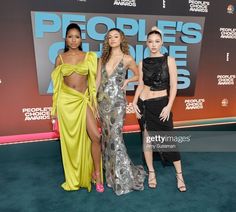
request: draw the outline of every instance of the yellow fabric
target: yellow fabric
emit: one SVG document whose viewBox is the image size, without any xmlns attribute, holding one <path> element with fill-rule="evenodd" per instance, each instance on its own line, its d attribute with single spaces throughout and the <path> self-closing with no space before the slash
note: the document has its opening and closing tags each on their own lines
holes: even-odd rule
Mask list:
<svg viewBox="0 0 236 212">
<path fill-rule="evenodd" d="M 91 189 L 91 179 L 93 168 L 93 163 L 91 153 L 91 142 L 86 130 L 86 111 L 88 106 L 96 105 L 96 85 L 95 81 L 97 66 L 97 58 L 95 52 L 88 52 L 84 60 L 80 63 L 76 65 L 72 65 L 64 63 L 55 68 L 51 75 L 53 83 L 53 90 L 54 88 L 52 115 L 57 115 L 58 119 L 60 134 L 61 147 L 63 164 L 65 176 L 65 181 L 61 186 L 66 190 L 77 190 L 81 187 L 87 188 L 89 192 Z M 88 88 L 84 94 L 83 94 L 64 84 L 63 77 L 71 74 L 75 72 L 82 75 L 88 75 Z"/>
<path fill-rule="evenodd" d="M 51 76 L 53 83 L 53 103 L 52 108 L 51 115 L 56 115 L 57 104 L 58 94 L 60 92 L 60 88 L 63 81 L 63 76 L 68 76 L 75 72 L 82 75 L 88 75 L 88 85 L 90 97 L 90 101 L 93 106 L 97 108 L 96 93 L 96 81 L 97 61 L 97 57 L 95 52 L 87 52 L 84 60 L 81 62 L 75 65 L 67 64 L 68 63 L 63 63 L 55 68 L 51 75 Z"/>
</svg>

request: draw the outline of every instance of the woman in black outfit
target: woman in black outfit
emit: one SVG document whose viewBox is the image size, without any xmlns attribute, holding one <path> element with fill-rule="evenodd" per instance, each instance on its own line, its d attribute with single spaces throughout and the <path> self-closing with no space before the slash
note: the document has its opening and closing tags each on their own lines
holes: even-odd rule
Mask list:
<svg viewBox="0 0 236 212">
<path fill-rule="evenodd" d="M 133 106 L 145 139 L 144 140 L 144 154 L 149 173 L 148 184 L 150 188 L 156 188 L 157 183 L 153 163 L 153 148 L 147 148 L 150 141 L 146 140 L 150 137 L 158 136 L 158 132 L 163 131 L 169 131 L 173 129 L 173 123 L 171 110 L 177 91 L 177 71 L 175 59 L 169 56 L 160 54 L 160 50 L 163 43 L 161 30 L 154 26 L 147 36 L 147 45 L 150 50 L 150 56 L 139 63 L 139 84 L 136 91 L 133 102 Z M 186 191 L 186 187 L 183 178 L 181 164 L 180 155 L 176 148 L 173 152 L 173 150 L 161 151 L 162 150 L 157 148 L 162 160 L 173 162 L 176 171 L 177 187 L 180 192 Z"/>
</svg>

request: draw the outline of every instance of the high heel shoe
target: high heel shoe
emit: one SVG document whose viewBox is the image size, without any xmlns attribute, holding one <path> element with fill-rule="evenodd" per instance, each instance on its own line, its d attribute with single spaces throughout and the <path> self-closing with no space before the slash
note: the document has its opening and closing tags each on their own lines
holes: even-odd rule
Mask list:
<svg viewBox="0 0 236 212">
<path fill-rule="evenodd" d="M 181 174 L 182 176 L 182 172 L 178 172 L 180 173 L 176 172 L 177 185 L 177 189 L 181 192 L 186 192 L 187 188 L 186 190 L 186 186 L 184 180 L 181 179 L 177 176 Z M 182 182 L 184 185 L 178 187 L 178 180 Z"/>
<path fill-rule="evenodd" d="M 92 180 L 95 185 L 96 183 L 96 191 L 100 193 L 104 192 L 104 187 L 102 183 L 97 183 L 97 177 L 101 176 L 100 175 L 100 172 L 97 173 L 93 172 L 92 176 Z"/>
<path fill-rule="evenodd" d="M 148 186 L 150 188 L 154 189 L 158 186 L 157 185 L 156 177 L 154 169 L 153 171 L 149 171 Z M 153 174 L 154 175 L 151 179 L 150 174 Z"/>
</svg>

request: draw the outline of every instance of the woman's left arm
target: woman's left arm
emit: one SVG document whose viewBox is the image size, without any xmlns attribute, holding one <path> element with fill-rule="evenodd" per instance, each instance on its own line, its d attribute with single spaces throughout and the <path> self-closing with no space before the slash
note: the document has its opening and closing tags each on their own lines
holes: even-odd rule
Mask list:
<svg viewBox="0 0 236 212">
<path fill-rule="evenodd" d="M 173 104 L 177 93 L 177 69 L 175 61 L 175 59 L 171 57 L 168 57 L 168 64 L 169 70 L 170 82 L 169 99 L 168 103 L 163 109 L 160 115 L 160 120 L 164 121 L 163 122 L 169 119 L 169 117 L 171 110 Z"/>
<path fill-rule="evenodd" d="M 168 57 L 169 77 L 170 75 L 170 85 L 169 100 L 168 105 L 170 108 L 171 109 L 175 99 L 177 92 L 177 69 L 175 59 L 171 57 Z"/>
<path fill-rule="evenodd" d="M 121 89 L 125 89 L 125 87 L 129 84 L 127 83 L 138 81 L 139 77 L 139 73 L 137 65 L 132 57 L 133 56 L 127 55 L 125 55 L 126 59 L 126 62 L 127 66 L 126 64 L 127 69 L 131 70 L 133 72 L 133 76 L 130 78 L 125 80 L 123 85 Z"/>
</svg>

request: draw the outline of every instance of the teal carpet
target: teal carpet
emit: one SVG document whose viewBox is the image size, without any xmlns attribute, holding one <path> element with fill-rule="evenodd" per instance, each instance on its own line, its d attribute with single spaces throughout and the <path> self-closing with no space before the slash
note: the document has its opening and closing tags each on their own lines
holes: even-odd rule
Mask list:
<svg viewBox="0 0 236 212">
<path fill-rule="evenodd" d="M 174 173 L 174 169 L 172 166 L 162 167 L 160 161 L 155 160 L 155 167 L 158 173 L 158 188 L 154 190 L 147 188 L 147 181 L 145 184 L 145 190 L 140 192 L 135 191 L 123 196 L 116 196 L 111 189 L 105 187 L 105 192 L 101 194 L 96 192 L 94 188 L 90 193 L 84 189 L 72 192 L 67 192 L 61 189 L 60 185 L 63 181 L 63 171 L 61 163 L 60 148 L 58 141 L 50 141 L 33 143 L 0 146 L 0 212 L 86 212 L 116 212 L 120 211 L 135 212 L 143 211 L 154 212 L 178 211 L 189 212 L 231 212 L 236 211 L 235 196 L 236 198 L 236 153 L 182 153 L 182 160 L 184 175 L 188 190 L 186 193 L 180 193 L 176 188 L 176 181 Z M 142 155 L 140 142 L 140 138 L 138 134 L 126 134 L 125 139 L 129 154 L 135 164 L 143 164 Z"/>
</svg>

